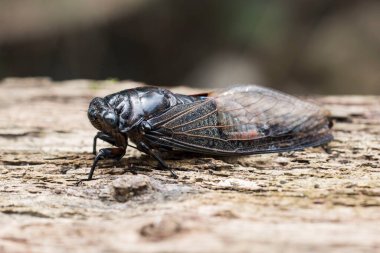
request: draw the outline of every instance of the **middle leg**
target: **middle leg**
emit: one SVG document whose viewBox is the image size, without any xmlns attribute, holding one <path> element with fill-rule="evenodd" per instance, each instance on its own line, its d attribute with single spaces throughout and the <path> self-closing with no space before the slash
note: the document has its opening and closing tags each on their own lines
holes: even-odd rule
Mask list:
<svg viewBox="0 0 380 253">
<path fill-rule="evenodd" d="M 161 169 L 164 169 L 170 171 L 172 177 L 174 178 L 178 178 L 178 177 L 173 171 L 163 160 L 160 156 L 156 153 L 148 146 L 143 142 L 140 142 L 137 146 L 137 147 L 140 151 L 144 152 L 152 157 L 157 160 Z"/>
</svg>

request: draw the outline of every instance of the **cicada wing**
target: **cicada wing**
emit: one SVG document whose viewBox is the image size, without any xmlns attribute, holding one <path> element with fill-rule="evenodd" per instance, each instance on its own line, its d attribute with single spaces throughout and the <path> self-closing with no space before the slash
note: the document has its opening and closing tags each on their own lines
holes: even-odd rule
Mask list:
<svg viewBox="0 0 380 253">
<path fill-rule="evenodd" d="M 273 90 L 257 86 L 252 85 L 248 86 L 241 86 L 213 93 L 208 97 L 189 104 L 174 106 L 163 114 L 149 120 L 153 130 L 146 134 L 146 138 L 153 143 L 187 151 L 219 155 L 246 154 L 278 152 L 301 149 L 310 146 L 322 145 L 332 139 L 329 128 L 329 123 L 326 111 L 313 104 Z"/>
</svg>

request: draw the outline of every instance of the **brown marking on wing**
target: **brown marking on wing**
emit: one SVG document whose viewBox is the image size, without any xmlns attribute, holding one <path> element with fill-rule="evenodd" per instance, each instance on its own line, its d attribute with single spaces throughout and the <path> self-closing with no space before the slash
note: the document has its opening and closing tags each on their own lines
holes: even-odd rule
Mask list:
<svg viewBox="0 0 380 253">
<path fill-rule="evenodd" d="M 230 133 L 228 140 L 251 140 L 259 136 L 258 132 L 254 130 L 249 130 L 245 132 L 234 132 Z"/>
</svg>

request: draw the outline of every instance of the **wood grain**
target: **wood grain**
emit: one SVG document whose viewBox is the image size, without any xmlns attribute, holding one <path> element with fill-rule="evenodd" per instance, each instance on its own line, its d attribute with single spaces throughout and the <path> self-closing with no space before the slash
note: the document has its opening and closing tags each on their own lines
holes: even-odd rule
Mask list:
<svg viewBox="0 0 380 253">
<path fill-rule="evenodd" d="M 104 161 L 95 173 L 96 180 L 84 183 L 77 188 L 74 184 L 77 180 L 85 178 L 93 159 L 91 152 L 93 136 L 96 132 L 87 120 L 86 111 L 90 99 L 142 84 L 126 82 L 74 80 L 60 83 L 41 78 L 7 79 L 0 83 L 0 252 L 289 252 L 380 252 L 380 96 L 330 96 L 313 99 L 330 111 L 335 119 L 334 132 L 335 139 L 326 149 L 314 148 L 295 153 L 273 154 L 220 159 L 182 155 L 171 155 L 166 158 L 170 166 L 176 169 L 179 179 L 175 180 L 165 171 L 157 170 L 155 161 L 131 149 L 121 162 Z M 175 91 L 189 93 L 200 92 L 179 86 Z"/>
</svg>

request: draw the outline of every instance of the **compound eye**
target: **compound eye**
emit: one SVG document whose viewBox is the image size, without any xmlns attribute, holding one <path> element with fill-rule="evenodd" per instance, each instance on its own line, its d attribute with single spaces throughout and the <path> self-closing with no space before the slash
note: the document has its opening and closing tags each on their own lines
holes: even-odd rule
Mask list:
<svg viewBox="0 0 380 253">
<path fill-rule="evenodd" d="M 97 112 L 96 109 L 90 107 L 88 110 L 88 118 L 91 120 L 96 120 L 97 116 Z"/>
<path fill-rule="evenodd" d="M 106 113 L 104 116 L 104 120 L 110 125 L 114 128 L 118 126 L 118 122 L 116 114 L 112 113 Z"/>
</svg>

